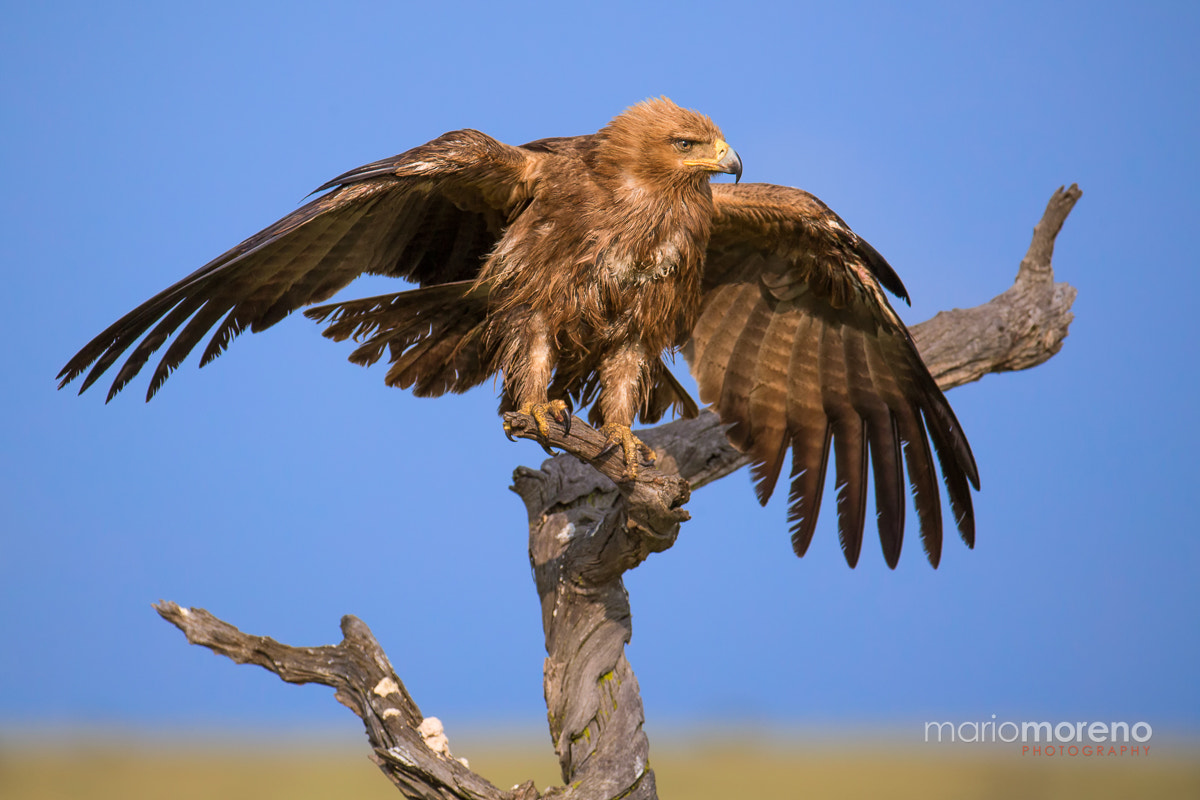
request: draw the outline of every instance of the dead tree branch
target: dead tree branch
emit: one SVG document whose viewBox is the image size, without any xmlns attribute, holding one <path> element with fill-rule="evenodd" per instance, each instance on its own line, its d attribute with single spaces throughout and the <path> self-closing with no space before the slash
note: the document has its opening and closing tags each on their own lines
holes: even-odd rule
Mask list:
<svg viewBox="0 0 1200 800">
<path fill-rule="evenodd" d="M 530 782 L 503 792 L 453 757 L 437 720 L 424 718 L 366 624 L 352 615 L 341 618 L 342 643 L 318 647 L 291 647 L 267 637 L 246 634 L 202 609 L 186 609 L 166 600 L 154 605 L 158 613 L 185 633 L 189 643 L 201 645 L 240 664 L 256 664 L 278 675 L 284 681 L 297 684 L 316 683 L 335 688 L 335 698 L 363 720 L 373 750 L 372 759 L 406 797 L 425 800 L 461 798 L 476 800 L 524 800 L 539 797 Z"/>
<path fill-rule="evenodd" d="M 1040 222 L 1035 226 L 1032 242 L 1020 265 L 1013 285 L 988 303 L 970 309 L 945 311 L 911 329 L 924 360 L 943 391 L 978 380 L 986 374 L 1027 369 L 1041 364 L 1060 351 L 1073 317 L 1070 308 L 1077 294 L 1075 288 L 1066 283 L 1055 283 L 1052 266 L 1054 243 L 1069 213 L 1083 193 L 1076 184 L 1067 189 L 1060 188 L 1052 197 Z"/>
<path fill-rule="evenodd" d="M 637 681 L 623 651 L 632 634 L 631 611 L 621 576 L 653 553 L 668 549 L 677 537 L 690 491 L 732 473 L 749 462 L 728 444 L 716 415 L 707 412 L 692 420 L 679 420 L 638 434 L 658 452 L 657 469 L 642 469 L 636 481 L 623 481 L 621 450 L 605 453 L 603 436 L 576 418 L 566 436 L 553 425 L 548 443 L 569 453 L 547 460 L 540 469 L 517 468 L 513 488 L 526 504 L 530 529 L 529 552 L 541 605 L 547 652 L 544 681 L 549 723 L 565 785 L 539 794 L 530 782 L 503 792 L 452 757 L 438 726 L 424 719 L 366 626 L 353 616 L 342 619 L 343 643 L 320 648 L 292 648 L 267 638 L 247 635 L 201 610 L 186 610 L 167 602 L 156 606 L 160 614 L 183 630 L 190 640 L 242 663 L 257 663 L 292 683 L 316 682 L 335 687 L 338 699 L 363 719 L 378 765 L 408 798 L 657 798 Z M 1071 320 L 1075 288 L 1055 281 L 1051 264 L 1055 239 L 1081 192 L 1075 185 L 1054 193 L 1011 287 L 983 306 L 945 312 L 911 329 L 923 357 L 943 390 L 974 381 L 989 373 L 1025 369 L 1044 362 L 1060 350 Z M 505 417 L 514 435 L 538 439 L 531 417 L 511 413 Z"/>
</svg>

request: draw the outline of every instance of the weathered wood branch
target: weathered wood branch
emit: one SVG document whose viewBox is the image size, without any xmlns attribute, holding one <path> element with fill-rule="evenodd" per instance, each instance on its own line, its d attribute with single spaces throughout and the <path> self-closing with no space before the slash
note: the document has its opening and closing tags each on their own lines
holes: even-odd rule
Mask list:
<svg viewBox="0 0 1200 800">
<path fill-rule="evenodd" d="M 1027 369 L 1041 364 L 1060 351 L 1073 317 L 1070 308 L 1077 294 L 1075 288 L 1066 283 L 1055 283 L 1052 262 L 1055 240 L 1071 210 L 1083 194 L 1076 184 L 1066 189 L 1061 188 L 1052 196 L 1042 219 L 1035 227 L 1031 244 L 1020 265 L 1013 285 L 989 302 L 971 309 L 944 311 L 911 329 L 923 359 L 943 390 L 978 380 L 986 374 Z"/>
<path fill-rule="evenodd" d="M 526 800 L 539 797 L 531 781 L 503 792 L 452 756 L 440 724 L 435 718 L 425 718 L 402 684 L 384 652 L 364 622 L 351 615 L 341 618 L 342 643 L 318 647 L 291 647 L 267 637 L 246 634 L 202 609 L 186 609 L 165 600 L 155 605 L 156 612 L 184 632 L 190 643 L 201 645 L 240 664 L 257 664 L 293 684 L 317 683 L 335 688 L 335 697 L 363 720 L 373 750 L 372 759 L 406 797 L 427 800 Z"/>
<path fill-rule="evenodd" d="M 454 759 L 406 691 L 366 626 L 354 617 L 343 618 L 344 641 L 335 647 L 295 648 L 243 633 L 203 611 L 162 603 L 155 607 L 195 642 L 242 663 L 257 663 L 290 682 L 315 682 L 335 687 L 338 699 L 363 718 L 376 762 L 406 796 L 417 798 L 579 798 L 657 798 L 638 685 L 623 649 L 632 635 L 630 606 L 621 576 L 653 553 L 668 549 L 676 540 L 690 491 L 744 467 L 749 460 L 729 445 L 716 415 L 705 411 L 697 419 L 677 421 L 638 433 L 657 453 L 656 469 L 642 469 L 636 481 L 624 481 L 621 451 L 604 452 L 604 437 L 577 418 L 567 436 L 554 424 L 547 443 L 569 453 L 547 460 L 539 469 L 517 468 L 513 488 L 525 501 L 529 523 L 529 554 L 541 603 L 547 653 L 544 680 L 549 723 L 565 785 L 539 794 L 530 782 L 502 791 Z M 911 330 L 924 359 L 943 390 L 974 381 L 989 373 L 1028 369 L 1058 353 L 1071 321 L 1075 288 L 1055 281 L 1051 264 L 1055 239 L 1081 192 L 1075 185 L 1054 193 L 1012 286 L 989 302 L 971 309 L 942 312 Z M 505 417 L 514 435 L 538 439 L 531 417 L 511 413 Z"/>
</svg>

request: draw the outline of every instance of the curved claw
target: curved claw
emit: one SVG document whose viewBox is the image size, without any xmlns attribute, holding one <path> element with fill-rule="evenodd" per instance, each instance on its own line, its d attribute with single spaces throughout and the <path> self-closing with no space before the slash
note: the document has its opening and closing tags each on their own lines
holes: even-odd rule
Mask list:
<svg viewBox="0 0 1200 800">
<path fill-rule="evenodd" d="M 561 425 L 565 436 L 569 436 L 572 422 L 572 415 L 569 408 L 564 407 L 552 413 L 553 418 Z"/>
<path fill-rule="evenodd" d="M 606 439 L 605 444 L 597 455 L 597 458 L 604 456 L 613 451 L 617 447 L 621 445 L 621 440 L 612 437 Z"/>
<path fill-rule="evenodd" d="M 657 456 L 653 448 L 643 442 L 639 438 L 638 442 L 642 448 L 640 453 L 643 463 L 647 466 L 654 466 L 657 460 Z"/>
<path fill-rule="evenodd" d="M 564 435 L 569 436 L 573 417 L 573 405 L 570 398 L 568 397 L 563 400 L 565 418 L 563 422 L 564 431 Z"/>
</svg>

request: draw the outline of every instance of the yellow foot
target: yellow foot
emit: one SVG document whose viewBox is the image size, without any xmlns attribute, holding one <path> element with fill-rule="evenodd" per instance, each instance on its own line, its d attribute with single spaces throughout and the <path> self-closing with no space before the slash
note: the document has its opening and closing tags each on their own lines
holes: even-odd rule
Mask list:
<svg viewBox="0 0 1200 800">
<path fill-rule="evenodd" d="M 518 413 L 530 415 L 534 418 L 539 434 L 543 440 L 542 444 L 548 453 L 555 455 L 544 440 L 548 440 L 550 431 L 549 421 L 552 419 L 560 424 L 565 434 L 569 435 L 571 426 L 571 413 L 565 401 L 559 399 L 543 403 L 532 403 L 523 405 L 518 409 Z M 509 426 L 506 421 L 504 425 L 506 435 L 510 440 L 514 440 Z"/>
<path fill-rule="evenodd" d="M 605 452 L 620 444 L 625 460 L 625 474 L 628 481 L 637 479 L 640 464 L 653 465 L 656 459 L 656 454 L 652 449 L 633 434 L 630 427 L 616 423 L 606 423 L 599 429 L 606 437 Z"/>
</svg>

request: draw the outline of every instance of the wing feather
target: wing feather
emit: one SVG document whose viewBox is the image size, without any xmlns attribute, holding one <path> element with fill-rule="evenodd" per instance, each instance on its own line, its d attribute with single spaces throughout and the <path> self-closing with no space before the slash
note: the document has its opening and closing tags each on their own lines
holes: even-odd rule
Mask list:
<svg viewBox="0 0 1200 800">
<path fill-rule="evenodd" d="M 866 351 L 868 345 L 862 330 L 854 328 L 844 328 L 844 355 L 847 371 L 847 388 L 853 409 L 865 424 L 870 452 L 875 491 L 877 519 L 881 543 L 886 561 L 893 569 L 898 562 L 902 543 L 905 514 L 904 468 L 896 421 L 869 366 Z"/>
<path fill-rule="evenodd" d="M 702 365 L 700 374 L 694 373 L 700 386 L 701 401 L 707 403 L 719 403 L 730 365 L 730 358 L 741 332 L 754 310 L 753 297 L 759 290 L 751 284 L 727 286 L 717 292 L 712 304 L 702 315 L 693 334 L 693 340 L 698 352 L 702 352 L 697 363 Z M 698 331 L 706 316 L 710 319 L 703 332 Z"/>
<path fill-rule="evenodd" d="M 841 325 L 833 324 L 826 332 L 818 355 L 822 403 L 832 429 L 835 464 L 836 509 L 840 544 L 848 564 L 852 567 L 856 566 L 861 550 L 863 529 L 865 524 L 865 509 L 867 485 L 867 439 L 864 420 L 856 413 L 851 401 L 848 385 L 849 380 Z"/>
<path fill-rule="evenodd" d="M 926 369 L 910 337 L 883 294 L 883 287 L 907 295 L 899 278 L 883 258 L 815 197 L 799 190 L 767 185 L 714 185 L 715 216 L 705 271 L 705 298 L 685 351 L 704 402 L 712 403 L 727 427 L 731 443 L 753 456 L 752 474 L 759 499 L 765 503 L 775 488 L 787 449 L 792 452 L 789 512 L 794 550 L 801 556 L 808 548 L 815 528 L 830 455 L 834 464 L 839 540 L 848 563 L 854 567 L 861 553 L 869 483 L 874 483 L 876 520 L 886 564 L 895 568 L 900 555 L 909 489 L 913 492 L 925 553 L 935 567 L 941 554 L 942 516 L 933 457 L 936 453 L 949 496 L 951 509 L 964 541 L 973 543 L 974 525 L 970 486 L 978 487 L 978 475 L 970 449 L 952 410 Z"/>
<path fill-rule="evenodd" d="M 752 466 L 752 476 L 759 502 L 765 505 L 776 485 L 789 444 L 787 417 L 787 371 L 792 343 L 795 338 L 800 321 L 798 315 L 774 314 L 770 318 L 757 353 L 748 354 L 748 358 L 753 358 L 754 370 L 746 413 L 755 449 L 766 457 Z"/>
<path fill-rule="evenodd" d="M 739 307 L 746 310 L 745 321 L 738 327 L 736 315 L 729 316 L 716 345 L 722 352 L 728 345 L 729 351 L 724 372 L 724 379 L 720 397 L 716 404 L 719 416 L 734 423 L 725 431 L 731 442 L 741 450 L 751 450 L 755 444 L 754 430 L 750 414 L 751 399 L 757 388 L 754 379 L 760 351 L 771 321 L 770 316 L 753 313 L 754 304 L 752 298 L 756 287 L 747 284 L 743 289 L 742 302 Z"/>
<path fill-rule="evenodd" d="M 902 444 L 912 490 L 913 503 L 917 508 L 917 517 L 920 524 L 920 540 L 930 564 L 937 566 L 942 556 L 942 502 L 937 490 L 937 476 L 921 412 L 906 399 L 912 390 L 906 388 L 907 374 L 905 370 L 906 340 L 895 337 L 881 337 L 877 342 L 882 346 L 865 348 L 866 359 L 877 388 L 893 415 L 897 433 Z"/>
<path fill-rule="evenodd" d="M 200 360 L 201 367 L 219 356 L 241 332 L 264 330 L 301 307 L 325 300 L 361 274 L 379 274 L 409 279 L 423 286 L 473 279 L 510 218 L 527 200 L 543 153 L 504 145 L 476 131 L 455 131 L 407 152 L 345 173 L 317 190 L 329 190 L 131 311 L 87 344 L 59 373 L 60 388 L 87 372 L 79 391 L 85 391 L 130 348 L 134 348 L 117 373 L 107 398 L 111 399 L 139 373 L 152 355 L 174 337 L 151 376 L 147 400 L 211 330 Z M 430 354 L 444 354 L 444 349 L 430 348 Z"/>
<path fill-rule="evenodd" d="M 881 339 L 882 347 L 866 347 L 864 351 L 874 384 L 892 415 L 898 440 L 902 445 L 919 522 L 922 544 L 929 561 L 936 567 L 940 560 L 942 536 L 941 506 L 937 486 L 937 478 L 927 436 L 920 412 L 914 409 L 906 398 L 900 382 L 902 378 L 885 355 L 887 343 L 894 343 L 895 339 Z M 903 351 L 894 347 L 896 363 L 903 363 Z"/>
<path fill-rule="evenodd" d="M 798 320 L 787 367 L 786 407 L 787 411 L 787 430 L 791 437 L 792 461 L 789 509 L 793 548 L 798 556 L 803 556 L 810 544 L 814 532 L 825 483 L 831 443 L 832 431 L 822 403 L 820 390 L 821 376 L 818 354 L 821 350 L 827 327 L 818 323 L 812 316 L 792 314 Z"/>
</svg>

